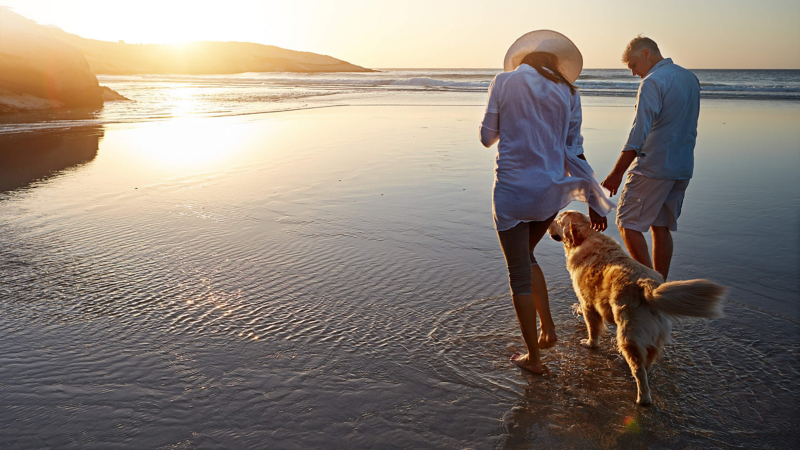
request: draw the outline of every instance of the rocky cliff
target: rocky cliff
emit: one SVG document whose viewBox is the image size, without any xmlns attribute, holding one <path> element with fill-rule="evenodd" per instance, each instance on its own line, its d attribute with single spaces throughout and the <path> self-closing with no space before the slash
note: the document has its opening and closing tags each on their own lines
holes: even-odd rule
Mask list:
<svg viewBox="0 0 800 450">
<path fill-rule="evenodd" d="M 0 8 L 0 110 L 29 109 L 26 105 L 36 104 L 35 109 L 70 107 L 100 107 L 103 103 L 102 93 L 95 75 L 91 71 L 84 55 L 72 45 L 48 33 L 46 28 L 4 8 Z"/>
</svg>

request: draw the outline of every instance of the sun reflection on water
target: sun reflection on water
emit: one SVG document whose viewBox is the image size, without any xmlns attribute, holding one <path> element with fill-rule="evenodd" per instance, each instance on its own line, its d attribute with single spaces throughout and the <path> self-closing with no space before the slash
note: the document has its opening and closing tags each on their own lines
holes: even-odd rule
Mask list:
<svg viewBox="0 0 800 450">
<path fill-rule="evenodd" d="M 197 111 L 200 102 L 198 96 L 201 91 L 197 88 L 189 86 L 182 86 L 180 87 L 175 87 L 170 90 L 169 89 L 170 101 L 173 105 L 171 112 L 172 117 L 177 118 L 185 117 Z"/>
<path fill-rule="evenodd" d="M 135 152 L 136 158 L 144 170 L 151 170 L 154 166 L 166 169 L 171 168 L 188 168 L 200 166 L 213 166 L 230 157 L 233 149 L 238 148 L 238 143 L 247 137 L 229 128 L 223 127 L 215 128 L 213 132 L 208 129 L 206 119 L 189 116 L 183 116 L 142 128 L 136 133 L 131 135 L 124 145 Z"/>
</svg>

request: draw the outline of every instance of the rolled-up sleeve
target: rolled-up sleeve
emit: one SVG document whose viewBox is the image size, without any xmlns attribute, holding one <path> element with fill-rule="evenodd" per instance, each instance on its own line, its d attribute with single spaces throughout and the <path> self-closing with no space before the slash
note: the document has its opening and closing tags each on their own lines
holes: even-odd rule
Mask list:
<svg viewBox="0 0 800 450">
<path fill-rule="evenodd" d="M 583 144 L 583 137 L 581 133 L 582 119 L 582 112 L 581 101 L 579 93 L 577 91 L 572 95 L 571 105 L 570 118 L 567 136 L 567 140 L 566 144 L 569 151 L 576 156 L 584 153 Z"/>
<path fill-rule="evenodd" d="M 488 148 L 489 147 L 499 140 L 499 115 L 496 113 L 491 113 L 487 112 L 479 128 L 480 136 L 480 140 L 483 145 Z"/>
<path fill-rule="evenodd" d="M 487 105 L 484 117 L 479 128 L 479 135 L 481 143 L 486 147 L 489 147 L 499 140 L 499 109 L 497 95 L 494 89 L 495 85 L 496 77 L 495 77 L 489 87 Z"/>
<path fill-rule="evenodd" d="M 626 143 L 622 151 L 636 151 L 638 156 L 643 156 L 642 151 L 644 144 L 656 118 L 661 109 L 662 105 L 661 93 L 656 82 L 646 79 L 641 84 L 637 94 L 636 113 L 633 125 Z"/>
</svg>

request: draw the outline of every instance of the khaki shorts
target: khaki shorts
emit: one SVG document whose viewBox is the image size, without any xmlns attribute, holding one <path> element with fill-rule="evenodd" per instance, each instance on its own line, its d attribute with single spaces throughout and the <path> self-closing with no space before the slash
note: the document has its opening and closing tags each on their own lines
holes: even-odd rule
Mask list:
<svg viewBox="0 0 800 450">
<path fill-rule="evenodd" d="M 672 231 L 677 231 L 677 220 L 680 215 L 684 196 L 690 180 L 664 180 L 648 178 L 642 175 L 628 172 L 626 181 L 622 190 L 618 207 L 616 223 L 619 228 L 625 228 L 641 232 L 647 232 L 651 226 L 660 226 L 667 227 Z"/>
</svg>

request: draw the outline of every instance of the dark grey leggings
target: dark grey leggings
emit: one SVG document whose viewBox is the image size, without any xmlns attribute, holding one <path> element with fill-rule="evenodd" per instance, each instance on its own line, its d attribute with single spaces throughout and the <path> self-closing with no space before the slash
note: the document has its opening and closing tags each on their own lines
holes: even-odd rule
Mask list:
<svg viewBox="0 0 800 450">
<path fill-rule="evenodd" d="M 531 266 L 538 264 L 533 253 L 536 246 L 541 239 L 556 216 L 555 214 L 551 217 L 541 222 L 521 222 L 509 230 L 498 231 L 498 237 L 505 257 L 509 275 L 509 279 L 512 295 L 532 295 L 532 281 Z"/>
</svg>

